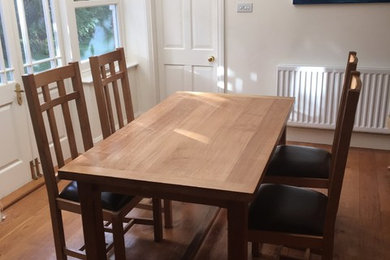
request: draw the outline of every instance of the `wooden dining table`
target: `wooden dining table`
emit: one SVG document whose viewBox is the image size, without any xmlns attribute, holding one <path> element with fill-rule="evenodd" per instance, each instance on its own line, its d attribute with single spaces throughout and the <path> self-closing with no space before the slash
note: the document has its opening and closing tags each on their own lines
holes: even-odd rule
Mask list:
<svg viewBox="0 0 390 260">
<path fill-rule="evenodd" d="M 248 204 L 252 201 L 259 186 L 272 153 L 284 132 L 287 120 L 293 104 L 292 98 L 229 94 L 189 92 L 177 92 L 104 140 L 98 142 L 95 146 L 67 164 L 58 171 L 59 178 L 77 181 L 78 185 L 87 258 L 95 260 L 106 259 L 105 244 L 100 197 L 100 191 L 113 191 L 119 193 L 217 206 L 227 209 L 228 237 L 228 259 L 234 260 L 247 259 L 247 226 Z"/>
</svg>

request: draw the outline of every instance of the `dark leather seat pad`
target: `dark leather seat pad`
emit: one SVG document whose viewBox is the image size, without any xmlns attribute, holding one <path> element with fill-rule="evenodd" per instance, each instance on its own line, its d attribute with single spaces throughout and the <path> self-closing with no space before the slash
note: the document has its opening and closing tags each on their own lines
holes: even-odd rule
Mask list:
<svg viewBox="0 0 390 260">
<path fill-rule="evenodd" d="M 303 146 L 283 145 L 279 145 L 275 150 L 272 156 L 266 175 L 271 176 L 305 177 L 318 178 L 328 178 L 329 176 L 331 155 L 328 151 L 318 148 Z"/>
<path fill-rule="evenodd" d="M 326 212 L 327 202 L 327 196 L 319 192 L 310 189 L 300 188 L 292 186 L 275 184 L 264 184 L 260 186 L 255 199 L 251 204 L 249 208 L 249 217 L 248 221 L 249 229 L 268 231 L 274 231 L 314 235 L 322 235 Z"/>
<path fill-rule="evenodd" d="M 107 192 L 101 192 L 101 198 L 102 208 L 105 209 L 113 211 L 117 211 L 119 210 L 126 204 L 134 198 L 133 196 L 129 196 L 115 193 Z M 59 197 L 65 199 L 77 202 L 79 202 L 79 200 L 77 182 L 73 181 L 67 185 L 59 195 Z"/>
</svg>

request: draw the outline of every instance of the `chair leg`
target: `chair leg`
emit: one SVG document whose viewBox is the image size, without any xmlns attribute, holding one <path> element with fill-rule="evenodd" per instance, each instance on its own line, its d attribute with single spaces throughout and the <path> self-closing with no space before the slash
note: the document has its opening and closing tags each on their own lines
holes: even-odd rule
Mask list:
<svg viewBox="0 0 390 260">
<path fill-rule="evenodd" d="M 285 145 L 286 143 L 286 125 L 283 130 L 283 132 L 280 138 L 278 145 Z"/>
<path fill-rule="evenodd" d="M 122 218 L 118 216 L 113 216 L 112 222 L 112 226 L 114 245 L 115 259 L 118 260 L 126 260 L 125 247 L 124 235 Z"/>
<path fill-rule="evenodd" d="M 152 198 L 153 209 L 154 233 L 154 241 L 156 242 L 160 242 L 163 238 L 163 231 L 162 216 L 161 203 L 161 199 Z"/>
<path fill-rule="evenodd" d="M 307 248 L 305 251 L 304 255 L 304 259 L 306 260 L 310 260 L 310 257 L 311 253 L 310 248 Z"/>
<path fill-rule="evenodd" d="M 173 201 L 164 199 L 163 201 L 164 205 L 164 218 L 165 228 L 171 228 L 173 227 L 172 212 L 172 202 Z"/>
<path fill-rule="evenodd" d="M 332 260 L 333 258 L 333 243 L 329 243 L 327 244 L 326 244 L 324 249 L 323 252 L 322 256 L 322 260 Z"/>
<path fill-rule="evenodd" d="M 253 242 L 251 243 L 252 245 L 252 256 L 254 257 L 258 257 L 260 256 L 260 252 L 261 244 L 258 242 Z"/>
<path fill-rule="evenodd" d="M 334 233 L 335 227 L 334 225 L 329 228 L 331 230 L 324 234 L 325 239 L 324 240 L 324 245 L 322 253 L 322 260 L 331 260 L 333 259 L 334 241 Z"/>
<path fill-rule="evenodd" d="M 50 205 L 50 210 L 52 226 L 54 239 L 56 255 L 57 256 L 57 260 L 65 260 L 68 258 L 67 257 L 64 250 L 65 248 L 65 238 L 61 211 L 57 207 Z"/>
</svg>

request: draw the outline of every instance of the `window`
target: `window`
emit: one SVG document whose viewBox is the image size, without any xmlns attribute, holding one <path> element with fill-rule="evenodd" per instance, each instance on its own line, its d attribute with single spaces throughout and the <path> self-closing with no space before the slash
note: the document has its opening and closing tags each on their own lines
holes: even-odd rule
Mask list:
<svg viewBox="0 0 390 260">
<path fill-rule="evenodd" d="M 108 0 L 104 1 L 100 0 L 75 0 L 71 2 L 72 8 L 76 22 L 74 26 L 77 36 L 73 38 L 78 40 L 77 52 L 73 54 L 75 59 L 83 60 L 87 60 L 90 56 L 99 55 L 113 50 L 120 45 L 120 41 L 118 27 L 118 11 L 119 0 Z"/>
<path fill-rule="evenodd" d="M 91 56 L 98 55 L 114 50 L 118 43 L 116 27 L 116 5 L 109 5 L 107 6 L 103 6 L 80 8 L 76 8 L 76 16 L 77 28 L 80 52 L 80 59 L 84 60 Z"/>
<path fill-rule="evenodd" d="M 52 0 L 15 0 L 15 6 L 17 15 L 18 27 L 22 49 L 22 55 L 25 73 L 31 73 L 38 72 L 59 66 L 61 65 L 61 61 L 60 52 L 58 44 L 58 34 L 56 26 L 56 21 L 52 11 Z"/>
</svg>

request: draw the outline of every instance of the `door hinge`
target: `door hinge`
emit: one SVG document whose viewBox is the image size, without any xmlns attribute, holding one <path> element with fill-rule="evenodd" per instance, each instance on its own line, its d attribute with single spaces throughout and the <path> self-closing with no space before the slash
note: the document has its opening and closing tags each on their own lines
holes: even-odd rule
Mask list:
<svg viewBox="0 0 390 260">
<path fill-rule="evenodd" d="M 40 170 L 40 163 L 38 158 L 34 158 L 36 159 L 30 161 L 30 168 L 32 179 L 36 180 L 41 177 L 42 177 L 42 174 Z"/>
</svg>

